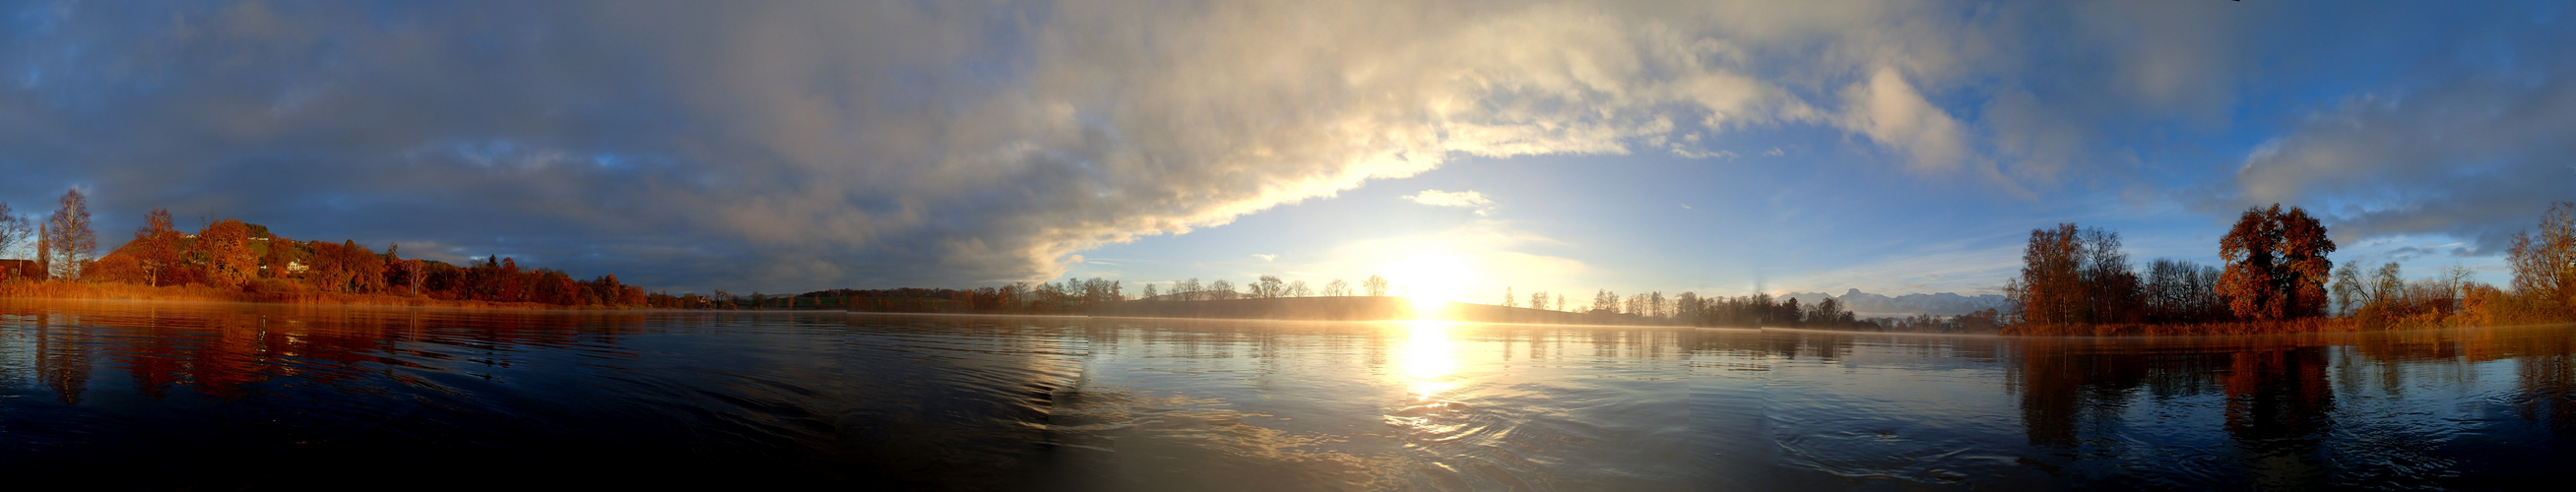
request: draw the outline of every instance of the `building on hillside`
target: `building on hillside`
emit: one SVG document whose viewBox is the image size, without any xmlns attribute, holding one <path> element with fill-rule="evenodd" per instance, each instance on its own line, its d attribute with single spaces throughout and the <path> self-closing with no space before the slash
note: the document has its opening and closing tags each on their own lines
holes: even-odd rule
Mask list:
<svg viewBox="0 0 2576 492">
<path fill-rule="evenodd" d="M 41 279 L 45 278 L 38 263 L 34 260 L 14 259 L 0 259 L 0 281 L 4 281 L 20 279 Z"/>
</svg>

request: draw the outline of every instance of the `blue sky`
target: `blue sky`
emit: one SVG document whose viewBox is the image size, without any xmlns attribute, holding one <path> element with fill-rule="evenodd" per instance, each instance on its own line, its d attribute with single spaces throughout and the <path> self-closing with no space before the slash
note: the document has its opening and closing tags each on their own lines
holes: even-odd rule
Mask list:
<svg viewBox="0 0 2576 492">
<path fill-rule="evenodd" d="M 66 186 L 85 189 L 110 246 L 156 205 L 183 217 L 239 217 L 299 239 L 350 239 L 448 262 L 493 255 L 676 291 L 962 286 L 1095 275 L 1138 283 L 1276 275 L 1314 283 L 1386 273 L 1398 283 L 1465 299 L 1498 298 L 1501 290 L 1663 292 L 1990 292 L 2012 273 L 2027 231 L 2065 221 L 2119 231 L 2136 261 L 2167 257 L 2217 264 L 2215 238 L 2244 207 L 2281 203 L 2318 212 L 2342 246 L 2337 263 L 2399 261 L 2418 276 L 2455 263 L 2501 283 L 2501 247 L 2551 203 L 2576 198 L 2576 35 L 2561 4 L 2545 2 L 2415 3 L 2245 2 L 2032 4 L 1989 2 L 1073 2 L 549 2 L 531 5 L 409 2 L 108 2 L 0 1 L 0 198 L 22 213 L 43 210 Z"/>
</svg>

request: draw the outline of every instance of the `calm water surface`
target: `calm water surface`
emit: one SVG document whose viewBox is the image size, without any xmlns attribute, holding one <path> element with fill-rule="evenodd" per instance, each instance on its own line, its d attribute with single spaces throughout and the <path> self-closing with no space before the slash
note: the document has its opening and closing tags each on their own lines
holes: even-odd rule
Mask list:
<svg viewBox="0 0 2576 492">
<path fill-rule="evenodd" d="M 2187 488 L 2525 488 L 2576 459 L 2576 326 L 2279 337 L 2045 339 L 1669 328 L 854 315 L 841 313 L 535 312 L 0 300 L 0 474 L 75 479 L 99 488 L 416 488 L 507 485 L 651 486 L 720 481 L 749 486 L 845 483 L 935 489 L 1178 490 L 1643 490 Z"/>
</svg>

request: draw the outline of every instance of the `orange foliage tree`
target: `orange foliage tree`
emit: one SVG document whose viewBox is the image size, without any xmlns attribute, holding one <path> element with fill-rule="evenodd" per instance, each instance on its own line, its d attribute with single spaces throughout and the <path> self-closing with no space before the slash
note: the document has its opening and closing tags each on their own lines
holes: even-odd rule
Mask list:
<svg viewBox="0 0 2576 492">
<path fill-rule="evenodd" d="M 211 225 L 199 233 L 196 245 L 202 256 L 207 279 L 211 284 L 224 287 L 239 287 L 257 276 L 258 270 L 257 256 L 249 244 L 248 227 L 237 219 L 225 219 Z"/>
<path fill-rule="evenodd" d="M 125 248 L 141 268 L 145 284 L 153 286 L 165 285 L 173 275 L 173 270 L 182 266 L 181 246 L 181 235 L 174 227 L 171 214 L 164 208 L 155 208 L 147 214 L 147 224 L 136 230 L 132 245 Z"/>
<path fill-rule="evenodd" d="M 2258 321 L 2276 321 L 2322 315 L 2329 300 L 2325 286 L 2333 268 L 2326 256 L 2337 248 L 2318 221 L 2296 206 L 2284 214 L 2277 203 L 2268 209 L 2249 208 L 2221 242 L 2221 255 L 2226 261 L 2218 291 L 2227 298 L 2230 311 L 2239 318 Z"/>
</svg>

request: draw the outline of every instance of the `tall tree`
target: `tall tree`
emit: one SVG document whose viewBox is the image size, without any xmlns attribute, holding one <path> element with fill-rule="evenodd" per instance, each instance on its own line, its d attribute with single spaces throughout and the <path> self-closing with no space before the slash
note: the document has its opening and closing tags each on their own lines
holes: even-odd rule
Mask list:
<svg viewBox="0 0 2576 492">
<path fill-rule="evenodd" d="M 1518 307 L 1518 301 L 1511 287 L 1507 286 L 1503 298 L 1502 306 L 1507 307 Z"/>
<path fill-rule="evenodd" d="M 2140 321 L 2140 283 L 2125 252 L 2121 248 L 2121 241 L 2117 233 L 2100 229 L 2088 229 L 2083 238 L 2085 251 L 2082 257 L 2084 290 L 2088 302 L 2086 307 L 2087 321 L 2094 323 L 2132 323 Z"/>
<path fill-rule="evenodd" d="M 1340 279 L 1334 279 L 1324 287 L 1322 295 L 1329 297 L 1350 296 L 1350 288 L 1348 283 Z"/>
<path fill-rule="evenodd" d="M 1388 281 L 1380 275 L 1372 275 L 1362 283 L 1367 296 L 1376 297 L 1382 297 L 1387 295 L 1388 285 Z"/>
<path fill-rule="evenodd" d="M 34 240 L 35 233 L 29 220 L 13 211 L 6 202 L 0 202 L 0 255 L 6 255 Z"/>
<path fill-rule="evenodd" d="M 2329 303 L 2326 286 L 2330 279 L 2333 265 L 2327 256 L 2338 249 L 2320 222 L 2298 207 L 2294 207 L 2277 220 L 2281 230 L 2280 256 L 2281 262 L 2276 288 L 2280 290 L 2289 318 L 2315 317 L 2324 315 Z"/>
<path fill-rule="evenodd" d="M 2356 264 L 2348 263 L 2334 270 L 2332 284 L 2332 295 L 2339 310 L 2346 315 L 2351 314 L 2365 298 L 2364 295 L 2367 291 L 2360 277 Z"/>
<path fill-rule="evenodd" d="M 198 247 L 205 253 L 207 278 L 216 285 L 237 288 L 256 276 L 258 267 L 257 257 L 248 244 L 248 229 L 242 222 L 232 219 L 225 219 L 207 227 L 197 235 Z"/>
<path fill-rule="evenodd" d="M 2576 202 L 2556 202 L 2543 214 L 2537 237 L 2526 231 L 2517 233 L 2508 252 L 2508 264 L 2513 274 L 2512 285 L 2517 294 L 2533 299 L 2562 316 L 2576 310 Z"/>
<path fill-rule="evenodd" d="M 1271 275 L 1260 275 L 1255 283 L 1246 287 L 1253 290 L 1254 298 L 1273 298 L 1282 297 L 1285 293 L 1285 282 L 1277 276 Z"/>
<path fill-rule="evenodd" d="M 2250 208 L 2240 216 L 2240 220 L 2221 241 L 2221 255 L 2227 262 L 2218 291 L 2227 301 L 2231 313 L 2238 317 L 2252 320 L 2273 321 L 2321 315 L 2328 301 L 2324 287 L 2331 276 L 2332 264 L 2325 257 L 2337 248 L 2318 221 L 2295 206 L 2286 214 L 2276 203 L 2268 209 Z"/>
<path fill-rule="evenodd" d="M 95 233 L 92 228 L 91 216 L 86 206 L 86 198 L 76 187 L 68 190 L 58 201 L 59 207 L 46 222 L 53 274 L 58 278 L 79 279 L 93 257 L 97 247 Z"/>
<path fill-rule="evenodd" d="M 131 246 L 127 247 L 144 270 L 148 285 L 157 286 L 162 285 L 166 277 L 170 276 L 170 270 L 181 263 L 180 249 L 181 235 L 174 227 L 171 214 L 164 208 L 155 208 L 147 214 L 146 225 L 137 229 Z"/>
<path fill-rule="evenodd" d="M 2007 297 L 2021 308 L 2024 321 L 2042 324 L 2083 323 L 2082 267 L 2084 250 L 2079 245 L 2079 231 L 2074 223 L 2063 223 L 2055 228 L 2033 229 L 2025 248 L 2024 265 L 2018 277 L 2011 279 L 2007 288 Z"/>
</svg>

